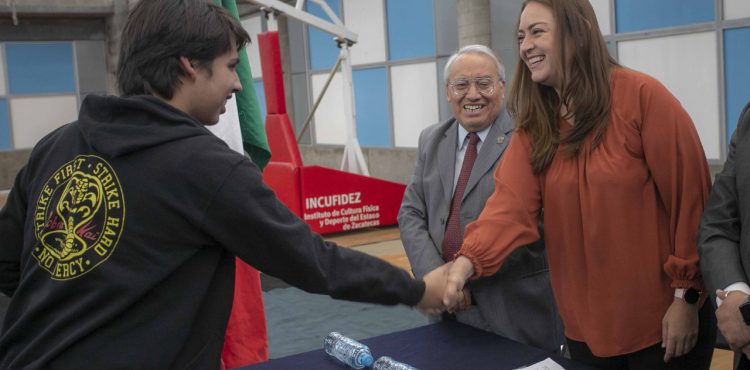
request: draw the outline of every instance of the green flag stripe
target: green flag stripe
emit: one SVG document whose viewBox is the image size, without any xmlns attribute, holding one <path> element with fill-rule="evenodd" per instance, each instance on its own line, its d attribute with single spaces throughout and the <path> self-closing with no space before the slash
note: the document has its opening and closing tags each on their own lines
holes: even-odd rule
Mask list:
<svg viewBox="0 0 750 370">
<path fill-rule="evenodd" d="M 243 90 L 235 95 L 238 109 L 239 121 L 244 149 L 248 153 L 255 164 L 262 170 L 270 159 L 271 155 L 266 134 L 263 117 L 261 115 L 259 103 L 255 92 L 253 80 L 245 48 L 238 51 L 240 61 L 237 67 L 237 71 Z M 235 0 L 212 0 L 217 5 L 221 5 L 226 9 L 239 21 L 239 14 Z"/>
</svg>

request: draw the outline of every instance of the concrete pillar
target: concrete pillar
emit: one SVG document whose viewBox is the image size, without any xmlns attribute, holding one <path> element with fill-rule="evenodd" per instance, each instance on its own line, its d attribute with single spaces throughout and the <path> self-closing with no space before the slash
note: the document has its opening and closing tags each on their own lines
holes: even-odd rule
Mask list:
<svg viewBox="0 0 750 370">
<path fill-rule="evenodd" d="M 510 82 L 515 71 L 519 48 L 517 39 L 515 27 L 521 8 L 522 0 L 503 0 L 501 1 L 491 1 L 491 31 L 492 35 L 491 39 L 492 43 L 491 48 L 503 59 L 506 72 L 506 89 L 509 88 Z"/>
<path fill-rule="evenodd" d="M 119 95 L 116 79 L 117 67 L 119 62 L 120 42 L 122 32 L 130 10 L 138 0 L 113 0 L 113 12 L 111 16 L 106 19 L 106 41 L 107 53 L 106 57 L 107 75 L 107 93 L 111 95 Z"/>
<path fill-rule="evenodd" d="M 490 7 L 490 0 L 457 0 L 458 31 L 459 47 L 474 44 L 479 44 L 491 46 Z"/>
</svg>

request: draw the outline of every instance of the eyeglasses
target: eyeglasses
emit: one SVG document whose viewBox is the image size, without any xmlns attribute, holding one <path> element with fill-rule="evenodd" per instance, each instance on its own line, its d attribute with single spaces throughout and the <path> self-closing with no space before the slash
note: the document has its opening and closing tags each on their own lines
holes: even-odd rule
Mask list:
<svg viewBox="0 0 750 370">
<path fill-rule="evenodd" d="M 485 96 L 491 96 L 495 91 L 495 81 L 489 77 L 478 77 L 480 78 L 468 79 L 463 78 L 455 80 L 449 83 L 451 90 L 455 96 L 460 97 L 466 95 L 470 89 L 471 83 L 473 82 L 478 92 Z M 502 81 L 501 79 L 497 81 Z"/>
</svg>

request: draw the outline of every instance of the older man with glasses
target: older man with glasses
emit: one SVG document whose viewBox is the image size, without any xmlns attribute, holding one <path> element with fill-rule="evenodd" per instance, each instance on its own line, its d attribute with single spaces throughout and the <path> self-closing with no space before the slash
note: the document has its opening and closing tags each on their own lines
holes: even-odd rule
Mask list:
<svg viewBox="0 0 750 370">
<path fill-rule="evenodd" d="M 452 108 L 453 117 L 446 121 L 429 126 L 420 134 L 416 169 L 405 194 L 398 217 L 401 237 L 415 276 L 421 278 L 430 273 L 440 273 L 441 267 L 452 261 L 462 242 L 464 227 L 479 216 L 486 201 L 494 189 L 493 172 L 512 135 L 514 125 L 503 106 L 505 88 L 504 67 L 492 50 L 483 45 L 470 45 L 463 48 L 450 57 L 444 69 L 445 95 Z M 558 352 L 563 341 L 563 332 L 551 291 L 543 242 L 539 241 L 514 251 L 496 275 L 472 282 L 463 289 L 463 301 L 442 315 L 443 320 L 456 320 L 533 346 Z"/>
</svg>

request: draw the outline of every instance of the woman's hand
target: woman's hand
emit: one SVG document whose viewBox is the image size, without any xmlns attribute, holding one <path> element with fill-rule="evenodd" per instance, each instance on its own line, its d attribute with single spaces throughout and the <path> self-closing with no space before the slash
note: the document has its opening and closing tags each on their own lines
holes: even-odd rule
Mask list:
<svg viewBox="0 0 750 370">
<path fill-rule="evenodd" d="M 469 277 L 473 275 L 474 271 L 474 267 L 469 259 L 463 256 L 459 256 L 453 263 L 453 264 L 448 272 L 443 303 L 446 307 L 456 307 L 464 300 L 465 296 L 463 293 L 464 286 Z"/>
<path fill-rule="evenodd" d="M 684 355 L 690 351 L 696 345 L 698 334 L 698 304 L 690 304 L 679 298 L 674 298 L 673 302 L 666 312 L 662 321 L 662 346 L 665 350 L 664 363 L 668 362 L 673 358 Z"/>
</svg>

